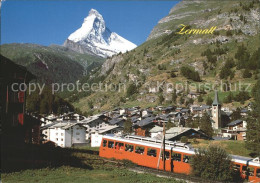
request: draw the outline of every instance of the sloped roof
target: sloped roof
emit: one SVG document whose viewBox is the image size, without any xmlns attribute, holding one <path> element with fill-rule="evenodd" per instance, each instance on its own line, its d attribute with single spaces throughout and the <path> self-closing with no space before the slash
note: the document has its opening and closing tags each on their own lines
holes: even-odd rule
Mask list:
<svg viewBox="0 0 260 183">
<path fill-rule="evenodd" d="M 162 132 L 163 131 L 163 127 L 157 126 L 153 127 L 152 130 L 151 128 L 149 132 L 152 133 Z"/>
<path fill-rule="evenodd" d="M 152 121 L 156 118 L 154 117 L 148 117 L 144 119 L 140 121 L 139 121 L 138 125 L 142 127 L 143 126 L 145 126 L 154 122 Z"/>
<path fill-rule="evenodd" d="M 123 119 L 118 118 L 114 118 L 110 120 L 109 119 L 109 123 L 113 125 L 116 124 L 120 123 L 121 122 L 125 120 Z"/>
<path fill-rule="evenodd" d="M 217 90 L 215 90 L 215 94 L 213 103 L 211 104 L 214 105 L 220 105 L 219 98 L 218 99 L 218 94 Z"/>
<path fill-rule="evenodd" d="M 119 126 L 115 125 L 108 125 L 110 126 L 106 126 L 99 129 L 98 133 L 101 134 L 102 134 L 114 129 L 119 128 Z"/>
<path fill-rule="evenodd" d="M 227 126 L 234 126 L 243 122 L 243 120 L 239 119 L 234 121 L 233 121 L 227 124 Z"/>
<path fill-rule="evenodd" d="M 87 128 L 82 125 L 83 124 L 77 123 L 71 123 L 67 122 L 69 123 L 56 123 L 56 124 L 49 127 L 50 128 L 60 128 L 65 130 L 76 125 L 78 125 L 84 128 Z"/>
</svg>

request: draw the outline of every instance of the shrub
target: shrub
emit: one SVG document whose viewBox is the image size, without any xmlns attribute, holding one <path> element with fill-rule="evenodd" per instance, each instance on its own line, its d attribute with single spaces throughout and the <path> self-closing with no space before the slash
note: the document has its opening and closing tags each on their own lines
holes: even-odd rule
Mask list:
<svg viewBox="0 0 260 183">
<path fill-rule="evenodd" d="M 182 66 L 181 69 L 181 74 L 188 79 L 192 79 L 194 81 L 201 81 L 200 77 L 198 72 L 193 70 L 190 68 L 186 66 Z"/>
<path fill-rule="evenodd" d="M 250 73 L 248 69 L 245 69 L 243 73 L 243 78 L 251 78 L 252 77 L 252 73 Z"/>
<path fill-rule="evenodd" d="M 221 181 L 232 181 L 232 171 L 230 167 L 231 167 L 231 160 L 230 156 L 226 153 L 226 151 L 221 148 L 217 146 L 210 146 L 206 149 L 202 148 L 200 148 L 197 150 L 195 150 L 195 154 L 192 159 L 191 161 L 191 165 L 193 170 L 193 174 L 200 177 L 204 178 L 208 180 Z"/>
</svg>

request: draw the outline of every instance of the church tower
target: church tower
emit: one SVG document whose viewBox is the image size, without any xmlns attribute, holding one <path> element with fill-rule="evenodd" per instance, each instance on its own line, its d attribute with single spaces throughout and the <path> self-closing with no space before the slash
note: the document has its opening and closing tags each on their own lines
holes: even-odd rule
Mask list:
<svg viewBox="0 0 260 183">
<path fill-rule="evenodd" d="M 213 126 L 214 129 L 218 129 L 222 127 L 221 120 L 221 103 L 220 105 L 218 97 L 218 93 L 215 89 L 215 95 L 214 100 L 212 104 L 212 120 L 214 121 L 212 126 Z"/>
</svg>

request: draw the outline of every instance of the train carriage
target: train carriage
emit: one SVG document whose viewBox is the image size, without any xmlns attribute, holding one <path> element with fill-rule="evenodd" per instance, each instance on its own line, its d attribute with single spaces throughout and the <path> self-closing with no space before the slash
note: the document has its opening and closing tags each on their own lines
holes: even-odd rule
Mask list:
<svg viewBox="0 0 260 183">
<path fill-rule="evenodd" d="M 185 174 L 190 174 L 191 170 L 190 159 L 195 153 L 193 148 L 184 143 L 178 143 L 169 141 L 165 141 L 165 157 L 163 162 L 162 152 L 160 159 L 161 141 L 147 137 L 133 136 L 127 136 L 123 137 L 112 135 L 105 135 L 102 140 L 100 148 L 99 156 L 107 158 L 113 158 L 121 160 L 125 159 L 142 166 L 153 168 L 157 168 L 158 162 L 159 159 L 159 169 L 164 171 L 164 165 L 166 171 Z M 242 179 L 247 179 L 252 182 L 260 182 L 260 166 L 259 159 L 255 159 L 239 156 L 232 155 L 233 168 L 238 171 Z"/>
</svg>

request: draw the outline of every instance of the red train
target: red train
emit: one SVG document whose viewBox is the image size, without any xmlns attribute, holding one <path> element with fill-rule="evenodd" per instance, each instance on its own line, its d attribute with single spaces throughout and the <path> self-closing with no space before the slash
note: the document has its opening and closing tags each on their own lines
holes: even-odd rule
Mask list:
<svg viewBox="0 0 260 183">
<path fill-rule="evenodd" d="M 102 157 L 120 159 L 118 160 L 126 159 L 131 161 L 139 165 L 148 167 L 153 168 L 157 168 L 158 161 L 161 147 L 161 141 L 150 138 L 149 137 L 131 136 L 120 137 L 112 135 L 105 135 L 102 140 L 100 147 L 99 155 Z M 165 168 L 166 171 L 171 171 L 176 173 L 191 174 L 191 167 L 189 163 L 191 157 L 195 154 L 194 149 L 183 143 L 177 143 L 169 141 L 165 141 L 165 165 L 163 162 L 162 155 L 160 158 L 159 169 L 163 170 Z M 240 174 L 243 179 L 247 179 L 252 182 L 260 182 L 260 165 L 259 158 L 253 159 L 245 157 L 237 156 L 232 155 L 233 168 L 240 172 Z"/>
</svg>

